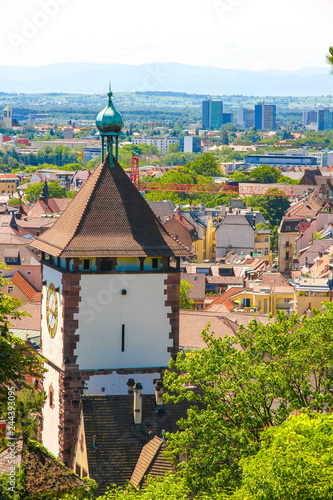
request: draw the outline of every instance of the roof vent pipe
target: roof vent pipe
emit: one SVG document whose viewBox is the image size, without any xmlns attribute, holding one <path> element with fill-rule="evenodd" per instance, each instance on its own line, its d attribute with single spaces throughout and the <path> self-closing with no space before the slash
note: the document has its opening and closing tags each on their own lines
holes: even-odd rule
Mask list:
<svg viewBox="0 0 333 500">
<path fill-rule="evenodd" d="M 129 378 L 126 384 L 128 389 L 128 394 L 132 394 L 133 393 L 133 389 L 135 385 L 135 380 L 133 378 Z"/>
<path fill-rule="evenodd" d="M 154 379 L 153 381 L 155 388 L 155 397 L 157 409 L 163 407 L 163 395 L 164 389 L 163 391 L 164 386 L 163 385 L 163 381 L 160 379 Z"/>
<path fill-rule="evenodd" d="M 140 382 L 136 382 L 134 386 L 134 425 L 139 426 L 141 426 L 142 422 L 142 385 Z"/>
</svg>

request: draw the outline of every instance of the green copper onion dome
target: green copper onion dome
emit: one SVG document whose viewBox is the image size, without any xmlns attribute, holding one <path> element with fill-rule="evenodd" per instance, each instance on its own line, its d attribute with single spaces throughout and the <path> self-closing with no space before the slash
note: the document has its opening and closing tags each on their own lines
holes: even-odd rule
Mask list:
<svg viewBox="0 0 333 500">
<path fill-rule="evenodd" d="M 109 100 L 108 104 L 97 116 L 96 121 L 96 125 L 102 135 L 115 135 L 119 134 L 122 128 L 124 123 L 122 115 L 116 110 L 112 102 L 111 98 L 113 94 L 110 87 L 108 94 Z"/>
</svg>

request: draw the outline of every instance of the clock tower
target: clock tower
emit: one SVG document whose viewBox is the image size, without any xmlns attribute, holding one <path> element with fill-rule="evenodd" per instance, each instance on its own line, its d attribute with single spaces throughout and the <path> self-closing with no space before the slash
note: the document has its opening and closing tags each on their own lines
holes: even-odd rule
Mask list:
<svg viewBox="0 0 333 500">
<path fill-rule="evenodd" d="M 153 379 L 160 379 L 171 358 L 178 350 L 180 259 L 189 255 L 189 251 L 169 235 L 118 163 L 118 139 L 123 123 L 122 117 L 113 107 L 111 90 L 106 108 L 99 114 L 96 121 L 102 140 L 102 161 L 52 228 L 38 237 L 32 246 L 42 253 L 42 331 L 41 348 L 47 370 L 44 381 L 47 398 L 42 414 L 41 439 L 43 444 L 70 467 L 73 463 L 76 436 L 79 425 L 81 399 L 83 395 L 118 395 L 127 394 L 126 382 L 130 379 L 140 380 L 148 391 L 154 392 Z"/>
</svg>

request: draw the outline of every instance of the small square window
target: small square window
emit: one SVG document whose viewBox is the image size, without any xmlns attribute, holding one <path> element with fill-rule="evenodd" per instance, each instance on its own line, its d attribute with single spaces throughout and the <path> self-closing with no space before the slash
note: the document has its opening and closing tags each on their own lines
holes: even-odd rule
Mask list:
<svg viewBox="0 0 333 500">
<path fill-rule="evenodd" d="M 14 287 L 12 286 L 8 286 L 8 294 L 13 294 L 14 292 Z"/>
</svg>

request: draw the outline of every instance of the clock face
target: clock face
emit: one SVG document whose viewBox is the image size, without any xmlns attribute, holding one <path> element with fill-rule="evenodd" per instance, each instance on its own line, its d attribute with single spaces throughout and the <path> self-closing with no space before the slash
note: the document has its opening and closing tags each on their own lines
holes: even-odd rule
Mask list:
<svg viewBox="0 0 333 500">
<path fill-rule="evenodd" d="M 58 322 L 58 303 L 57 294 L 53 283 L 51 283 L 48 288 L 47 294 L 46 305 L 46 315 L 48 330 L 51 338 L 54 338 L 56 334 Z"/>
</svg>

